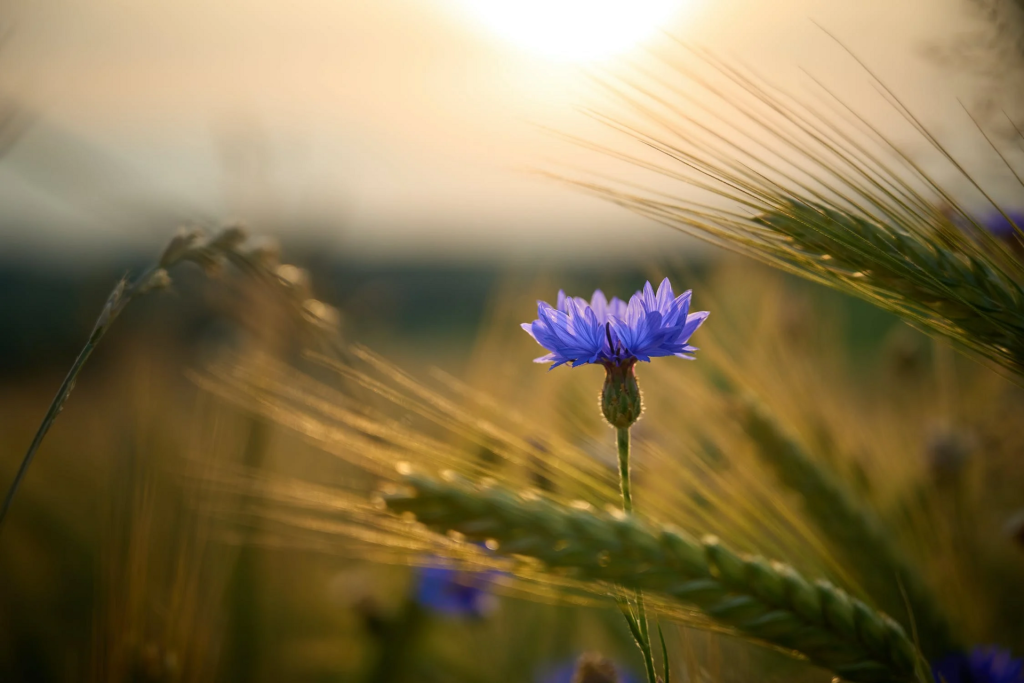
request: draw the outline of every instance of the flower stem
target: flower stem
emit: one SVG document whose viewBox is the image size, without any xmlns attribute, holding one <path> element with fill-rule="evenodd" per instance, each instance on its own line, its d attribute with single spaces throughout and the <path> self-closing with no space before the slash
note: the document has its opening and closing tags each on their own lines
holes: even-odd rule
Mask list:
<svg viewBox="0 0 1024 683">
<path fill-rule="evenodd" d="M 5 496 L 0 512 L 0 528 L 2 525 L 15 495 L 34 457 L 47 433 L 61 411 L 64 403 L 74 387 L 75 381 L 77 377 L 102 335 L 102 330 L 97 330 L 90 338 L 81 350 L 51 403 L 33 439 Z"/>
<path fill-rule="evenodd" d="M 629 428 L 617 428 L 617 441 L 620 482 L 623 501 L 623 510 L 628 514 L 632 514 L 632 502 L 630 482 L 629 456 L 630 452 L 630 435 Z"/>
<path fill-rule="evenodd" d="M 638 646 L 643 656 L 647 677 L 649 683 L 657 683 L 657 678 L 649 635 L 649 631 L 642 592 L 637 590 L 634 595 L 636 607 L 636 617 L 630 613 L 628 604 L 619 606 L 631 627 L 635 624 L 636 628 L 632 629 Z M 628 427 L 617 428 L 617 442 L 620 482 L 623 501 L 623 511 L 631 515 L 633 509 L 631 492 L 629 459 L 630 449 L 630 433 Z"/>
</svg>

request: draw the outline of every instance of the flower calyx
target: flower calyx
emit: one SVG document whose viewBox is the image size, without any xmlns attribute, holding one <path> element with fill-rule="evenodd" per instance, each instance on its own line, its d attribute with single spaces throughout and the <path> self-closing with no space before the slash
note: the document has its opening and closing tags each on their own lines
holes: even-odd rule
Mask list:
<svg viewBox="0 0 1024 683">
<path fill-rule="evenodd" d="M 601 396 L 601 404 L 603 415 L 610 425 L 618 429 L 629 428 L 639 419 L 642 411 L 641 393 L 635 374 L 636 358 L 621 361 L 604 363 L 606 376 Z"/>
</svg>

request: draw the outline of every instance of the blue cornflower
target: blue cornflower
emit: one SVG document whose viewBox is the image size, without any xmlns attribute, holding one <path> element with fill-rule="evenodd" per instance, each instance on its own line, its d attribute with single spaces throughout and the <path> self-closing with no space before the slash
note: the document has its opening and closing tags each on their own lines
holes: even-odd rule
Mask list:
<svg viewBox="0 0 1024 683">
<path fill-rule="evenodd" d="M 628 428 L 639 419 L 642 409 L 640 392 L 633 369 L 637 361 L 650 362 L 652 357 L 675 356 L 690 359 L 697 349 L 688 344 L 690 337 L 708 316 L 708 312 L 689 313 L 691 290 L 675 297 L 667 277 L 655 293 L 649 281 L 631 297 L 628 304 L 617 298 L 608 301 L 601 290 L 595 291 L 590 302 L 580 298 L 568 297 L 560 290 L 556 308 L 542 301 L 538 303 L 538 320 L 521 325 L 540 344 L 550 352 L 534 362 L 551 362 L 553 368 L 569 362 L 575 367 L 585 364 L 602 364 L 607 372 L 601 399 L 603 413 L 609 424 L 619 429 Z"/>
<path fill-rule="evenodd" d="M 980 230 L 984 230 L 998 240 L 1008 243 L 1011 247 L 1019 249 L 1021 245 L 1018 229 L 1024 230 L 1024 211 L 1011 209 L 1005 210 L 993 209 L 968 217 L 949 206 L 941 210 L 952 222 L 967 234 L 976 237 Z"/>
<path fill-rule="evenodd" d="M 975 646 L 969 654 L 959 653 L 950 654 L 931 664 L 933 675 L 937 683 L 1024 683 L 1024 660 L 1013 658 L 1009 650 L 991 646 Z"/>
<path fill-rule="evenodd" d="M 538 319 L 521 325 L 538 343 L 550 352 L 535 362 L 553 362 L 552 368 L 570 362 L 573 368 L 586 363 L 619 364 L 640 361 L 649 362 L 653 357 L 674 356 L 691 359 L 696 348 L 688 345 L 689 338 L 707 317 L 707 312 L 689 313 L 691 290 L 676 297 L 667 278 L 662 281 L 656 294 L 649 282 L 631 297 L 628 304 L 616 297 L 609 302 L 601 290 L 595 291 L 590 302 L 578 297 L 568 297 L 560 290 L 556 308 L 543 301 L 538 302 Z"/>
<path fill-rule="evenodd" d="M 495 597 L 490 590 L 498 572 L 492 571 L 475 572 L 458 569 L 439 559 L 436 564 L 418 568 L 416 572 L 415 599 L 421 605 L 431 611 L 448 616 L 457 616 L 479 618 L 487 615 L 495 607 Z"/>
<path fill-rule="evenodd" d="M 979 224 L 991 233 L 994 237 L 1004 240 L 1010 240 L 1016 238 L 1018 234 L 1018 229 L 1024 229 L 1024 213 L 1017 211 L 1008 211 L 1003 212 L 993 211 L 983 216 L 978 220 Z"/>
</svg>

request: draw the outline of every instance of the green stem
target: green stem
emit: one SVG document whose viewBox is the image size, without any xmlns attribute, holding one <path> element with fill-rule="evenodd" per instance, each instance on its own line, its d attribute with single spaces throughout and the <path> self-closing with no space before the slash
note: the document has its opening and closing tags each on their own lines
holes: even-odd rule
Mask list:
<svg viewBox="0 0 1024 683">
<path fill-rule="evenodd" d="M 658 683 L 649 633 L 642 592 L 637 590 L 635 594 L 635 598 L 637 606 L 637 619 L 641 634 L 642 641 L 640 647 L 643 656 L 648 679 L 649 683 Z"/>
<path fill-rule="evenodd" d="M 630 452 L 630 435 L 629 428 L 617 428 L 617 437 L 618 459 L 619 466 L 620 483 L 623 501 L 623 510 L 627 513 L 632 513 L 632 502 L 630 482 L 629 456 Z"/>
<path fill-rule="evenodd" d="M 164 249 L 158 261 L 149 267 L 131 282 L 124 277 L 111 292 L 88 339 L 61 385 L 34 437 L 5 496 L 0 512 L 0 530 L 14 497 L 44 439 L 74 387 L 76 380 L 84 365 L 103 336 L 126 306 L 135 298 L 155 289 L 166 287 L 171 282 L 166 270 L 180 263 L 190 261 L 202 266 L 209 272 L 216 271 L 222 262 L 229 261 L 245 272 L 258 272 L 260 267 L 235 250 L 245 238 L 245 233 L 238 228 L 229 227 L 209 241 L 198 231 L 179 232 Z"/>
<path fill-rule="evenodd" d="M 261 587 L 262 572 L 260 547 L 255 541 L 261 530 L 257 509 L 260 504 L 258 492 L 255 488 L 243 499 L 240 512 L 252 518 L 253 524 L 243 531 L 242 542 L 230 582 L 231 589 L 228 595 L 228 629 L 222 656 L 225 670 L 231 672 L 231 679 L 237 683 L 246 683 L 259 680 L 261 667 L 265 662 L 266 632 Z M 248 471 L 261 472 L 266 458 L 270 436 L 269 424 L 262 417 L 254 415 L 249 419 L 249 432 L 241 461 Z"/>
<path fill-rule="evenodd" d="M 26 474 L 29 467 L 51 426 L 61 411 L 66 400 L 74 387 L 78 375 L 105 331 L 101 328 L 94 331 L 87 342 L 81 350 L 51 403 L 20 465 L 17 473 L 4 499 L 0 514 L 0 527 L 1 529 L 16 492 Z"/>
<path fill-rule="evenodd" d="M 417 644 L 418 639 L 426 626 L 426 615 L 421 607 L 413 600 L 408 600 L 398 616 L 381 624 L 376 633 L 378 648 L 375 664 L 366 680 L 370 683 L 390 683 L 407 678 L 416 658 L 410 656 Z"/>
<path fill-rule="evenodd" d="M 17 473 L 5 496 L 0 513 L 0 530 L 2 528 L 13 499 L 29 467 L 49 430 L 59 414 L 75 385 L 77 378 L 89 357 L 115 319 L 129 302 L 149 285 L 149 280 L 159 267 L 153 266 L 144 271 L 136 280 L 129 285 L 123 279 L 111 292 L 86 343 L 78 355 L 50 405 L 20 465 Z"/>
<path fill-rule="evenodd" d="M 637 631 L 634 635 L 643 657 L 649 683 L 657 683 L 657 679 L 652 650 L 650 643 L 649 632 L 642 592 L 638 590 L 634 593 L 637 610 L 636 619 Z M 630 435 L 629 428 L 617 428 L 617 443 L 620 483 L 623 501 L 623 511 L 631 515 L 633 509 L 631 492 L 629 459 L 630 449 Z M 629 622 L 631 617 L 623 610 L 625 616 Z"/>
</svg>

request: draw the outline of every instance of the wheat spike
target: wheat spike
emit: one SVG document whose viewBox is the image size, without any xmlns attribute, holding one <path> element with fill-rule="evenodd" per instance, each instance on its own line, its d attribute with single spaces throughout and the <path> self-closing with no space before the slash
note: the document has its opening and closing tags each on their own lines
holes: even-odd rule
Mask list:
<svg viewBox="0 0 1024 683">
<path fill-rule="evenodd" d="M 337 311 L 308 295 L 308 274 L 295 266 L 278 263 L 277 247 L 269 243 L 250 243 L 244 228 L 230 224 L 212 236 L 199 229 L 182 229 L 165 245 L 157 261 L 133 279 L 122 278 L 110 292 L 89 336 L 53 399 L 0 505 L 0 530 L 14 498 L 39 448 L 73 390 L 78 377 L 94 350 L 119 316 L 131 302 L 152 292 L 168 288 L 173 283 L 168 270 L 185 263 L 197 264 L 210 276 L 219 274 L 229 263 L 248 276 L 272 284 L 284 294 L 301 330 L 316 335 L 321 341 L 333 338 L 338 321 Z"/>
<path fill-rule="evenodd" d="M 812 459 L 799 444 L 787 434 L 764 406 L 752 398 L 746 396 L 741 405 L 744 427 L 756 445 L 762 461 L 769 465 L 783 483 L 803 498 L 805 510 L 846 561 L 856 570 L 870 596 L 898 619 L 907 629 L 915 632 L 921 650 L 931 659 L 958 649 L 950 624 L 938 607 L 938 602 L 920 576 L 893 546 L 877 519 L 857 502 L 842 482 Z"/>
<path fill-rule="evenodd" d="M 789 239 L 789 249 L 815 261 L 822 274 L 853 287 L 871 287 L 871 296 L 893 310 L 924 324 L 933 330 L 974 347 L 991 358 L 1018 372 L 1024 371 L 1024 289 L 979 249 L 958 248 L 943 241 L 937 232 L 929 236 L 904 230 L 833 208 L 789 200 L 778 210 L 761 214 L 753 221 Z"/>
<path fill-rule="evenodd" d="M 631 515 L 616 516 L 563 506 L 542 497 L 524 498 L 500 487 L 481 487 L 454 476 L 445 482 L 416 474 L 404 479 L 411 492 L 388 493 L 384 498 L 391 511 L 412 514 L 421 522 L 440 532 L 456 531 L 475 541 L 497 541 L 497 553 L 533 557 L 550 568 L 571 571 L 583 580 L 604 581 L 636 589 L 659 592 L 696 607 L 719 622 L 749 636 L 797 652 L 846 679 L 866 683 L 920 680 L 920 660 L 917 650 L 897 623 L 823 580 L 812 585 L 790 567 L 759 558 L 738 556 L 711 537 L 698 542 L 671 528 L 653 529 Z"/>
</svg>

